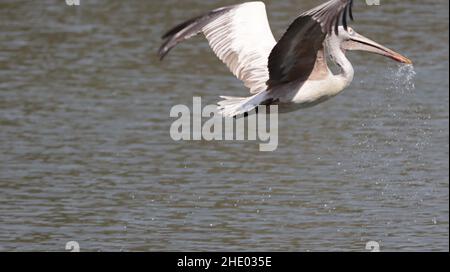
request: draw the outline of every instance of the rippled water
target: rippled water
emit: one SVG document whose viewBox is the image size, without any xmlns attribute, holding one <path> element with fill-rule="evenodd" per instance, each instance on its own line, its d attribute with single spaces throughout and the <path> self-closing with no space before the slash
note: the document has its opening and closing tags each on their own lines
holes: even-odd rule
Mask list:
<svg viewBox="0 0 450 272">
<path fill-rule="evenodd" d="M 367 241 L 378 241 L 384 251 L 449 251 L 449 122 L 448 1 L 382 1 L 379 7 L 369 7 L 358 1 L 355 11 L 357 31 L 410 57 L 416 63 L 414 68 L 400 66 L 381 57 L 359 53 L 350 54 L 357 73 L 352 86 L 341 95 L 319 106 L 280 117 L 280 143 L 277 152 L 260 153 L 255 142 L 174 142 L 169 138 L 170 108 L 177 104 L 191 105 L 193 96 L 202 96 L 205 103 L 216 103 L 219 95 L 244 95 L 246 90 L 211 53 L 203 39 L 195 39 L 179 47 L 161 64 L 155 55 L 162 32 L 182 20 L 233 1 L 166 0 L 160 1 L 83 1 L 79 7 L 68 7 L 61 1 L 24 1 L 2 0 L 0 7 L 0 250 L 62 251 L 68 241 L 78 241 L 82 251 L 252 250 L 325 251 L 364 251 Z M 301 10 L 315 6 L 319 1 L 288 0 L 284 1 L 266 1 L 272 26 L 277 38 Z"/>
</svg>

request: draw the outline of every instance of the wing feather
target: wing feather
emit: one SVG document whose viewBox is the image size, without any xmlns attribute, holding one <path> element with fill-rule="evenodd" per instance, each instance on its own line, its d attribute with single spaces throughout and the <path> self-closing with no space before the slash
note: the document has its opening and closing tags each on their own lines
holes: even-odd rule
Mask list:
<svg viewBox="0 0 450 272">
<path fill-rule="evenodd" d="M 209 42 L 210 46 L 220 60 L 222 60 L 236 77 L 244 82 L 245 86 L 249 88 L 251 93 L 258 93 L 267 89 L 267 81 L 269 80 L 268 59 L 270 54 L 276 43 L 270 28 L 264 3 L 260 2 L 250 2 L 242 4 L 218 9 L 205 15 L 194 18 L 177 26 L 162 37 L 166 40 L 160 49 L 159 54 L 162 59 L 169 51 L 179 43 L 198 34 L 203 33 Z"/>
</svg>

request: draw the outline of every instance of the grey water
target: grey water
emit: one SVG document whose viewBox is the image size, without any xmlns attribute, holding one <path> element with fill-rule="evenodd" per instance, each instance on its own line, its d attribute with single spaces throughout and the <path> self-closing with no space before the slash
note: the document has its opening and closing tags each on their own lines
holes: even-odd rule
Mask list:
<svg viewBox="0 0 450 272">
<path fill-rule="evenodd" d="M 227 71 L 200 37 L 178 46 L 162 64 L 155 55 L 164 31 L 184 20 L 209 10 L 239 1 L 202 1 L 198 0 L 132 1 L 80 0 L 80 6 L 67 6 L 63 0 L 28 1 L 0 0 L 0 251 L 65 251 L 66 242 L 77 241 L 81 251 L 365 251 L 368 241 L 378 241 L 382 251 L 449 251 L 449 27 L 448 0 L 408 1 L 381 1 L 381 6 L 367 6 L 364 1 L 356 1 L 354 27 L 358 32 L 411 58 L 415 68 L 402 66 L 382 57 L 360 53 L 348 53 L 356 69 L 355 81 L 342 95 L 316 107 L 280 116 L 279 147 L 275 152 L 260 152 L 256 142 L 173 141 L 168 133 L 174 119 L 169 117 L 171 107 L 178 104 L 192 105 L 192 96 L 201 96 L 205 104 L 215 104 L 221 95 L 242 96 L 247 94 L 245 87 Z M 287 0 L 283 1 L 266 1 L 270 22 L 276 37 L 280 37 L 291 21 L 303 11 L 319 4 L 318 0 Z"/>
</svg>

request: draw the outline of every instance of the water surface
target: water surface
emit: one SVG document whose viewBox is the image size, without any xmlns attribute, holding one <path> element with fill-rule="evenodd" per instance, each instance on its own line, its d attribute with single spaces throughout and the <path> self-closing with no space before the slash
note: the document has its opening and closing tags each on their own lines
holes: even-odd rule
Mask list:
<svg viewBox="0 0 450 272">
<path fill-rule="evenodd" d="M 369 7 L 358 1 L 355 11 L 357 31 L 410 57 L 415 63 L 414 71 L 377 56 L 354 53 L 350 57 L 356 69 L 355 81 L 342 95 L 314 108 L 280 116 L 280 147 L 276 152 L 260 153 L 256 142 L 173 142 L 169 136 L 171 106 L 179 104 L 191 105 L 193 96 L 201 96 L 205 104 L 217 103 L 220 95 L 245 95 L 247 91 L 214 56 L 202 38 L 196 38 L 174 50 L 164 63 L 160 63 L 155 54 L 164 31 L 182 20 L 220 6 L 237 3 L 233 1 L 170 0 L 160 1 L 82 1 L 80 7 L 68 7 L 61 1 L 24 1 L 2 0 L 0 7 L 0 251 L 62 251 L 68 241 L 78 241 L 82 251 L 197 251 L 210 250 L 267 251 L 364 251 L 367 241 L 378 241 L 384 251 L 449 251 L 449 160 L 448 1 L 382 1 L 382 5 Z M 318 1 L 289 0 L 285 1 L 266 1 L 272 27 L 277 38 L 300 12 L 317 5 Z"/>
</svg>

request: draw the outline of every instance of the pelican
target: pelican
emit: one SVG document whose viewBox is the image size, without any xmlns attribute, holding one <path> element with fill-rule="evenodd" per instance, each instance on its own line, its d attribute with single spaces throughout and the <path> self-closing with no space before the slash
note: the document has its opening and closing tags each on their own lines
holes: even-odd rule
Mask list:
<svg viewBox="0 0 450 272">
<path fill-rule="evenodd" d="M 251 2 L 220 8 L 182 23 L 166 33 L 163 37 L 164 42 L 158 52 L 161 60 L 179 43 L 199 34 L 203 33 L 217 56 L 250 91 L 251 97 L 238 97 L 220 96 L 224 100 L 218 103 L 220 113 L 227 117 L 235 117 L 241 114 L 246 114 L 261 105 L 266 106 L 277 105 L 280 114 L 314 106 L 338 95 L 352 83 L 354 76 L 354 68 L 346 56 L 346 51 L 362 51 L 378 54 L 405 64 L 412 64 L 411 60 L 359 34 L 347 24 L 349 18 L 353 20 L 352 8 L 354 0 L 331 0 L 300 15 L 289 27 L 278 43 L 274 38 L 268 20 L 264 2 Z M 336 74 L 331 71 L 328 64 L 330 59 L 339 69 Z"/>
</svg>

